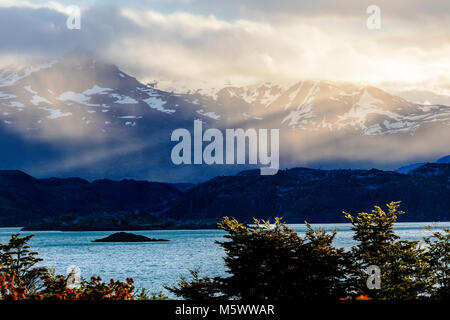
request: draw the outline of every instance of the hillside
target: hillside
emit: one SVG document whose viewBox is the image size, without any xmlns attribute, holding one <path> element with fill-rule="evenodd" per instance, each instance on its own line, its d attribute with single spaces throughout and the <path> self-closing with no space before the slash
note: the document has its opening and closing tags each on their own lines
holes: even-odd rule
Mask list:
<svg viewBox="0 0 450 320">
<path fill-rule="evenodd" d="M 216 221 L 225 216 L 233 216 L 242 221 L 251 222 L 253 217 L 269 219 L 282 216 L 288 223 L 302 223 L 306 220 L 310 222 L 320 223 L 345 222 L 344 216 L 340 213 L 344 210 L 351 213 L 369 210 L 374 204 L 383 205 L 391 201 L 402 201 L 401 209 L 407 212 L 399 221 L 450 221 L 450 164 L 427 164 L 412 171 L 409 175 L 375 169 L 369 170 L 319 170 L 304 168 L 298 168 L 280 171 L 276 176 L 260 176 L 257 171 L 247 171 L 232 177 L 218 177 L 188 190 L 166 214 L 170 218 L 184 220 L 193 220 Z"/>
<path fill-rule="evenodd" d="M 116 181 L 106 180 L 98 180 L 91 182 L 77 178 L 59 179 L 55 178 L 47 179 L 37 179 L 20 171 L 0 170 L 0 226 L 22 226 L 40 221 L 45 218 L 68 215 L 83 216 L 88 215 L 157 212 L 170 202 L 178 198 L 182 192 L 172 185 L 154 182 L 129 180 Z"/>
<path fill-rule="evenodd" d="M 37 179 L 19 171 L 0 171 L 0 226 L 26 226 L 26 230 L 117 230 L 201 228 L 212 228 L 224 216 L 232 216 L 249 223 L 255 218 L 271 219 L 282 216 L 288 223 L 302 223 L 306 220 L 312 223 L 325 223 L 346 222 L 341 211 L 352 213 L 368 210 L 375 204 L 382 205 L 391 201 L 402 201 L 402 209 L 408 214 L 400 217 L 400 221 L 450 221 L 450 163 L 428 163 L 406 174 L 374 169 L 368 170 L 324 170 L 301 168 L 282 170 L 275 176 L 260 176 L 258 170 L 244 171 L 235 176 L 222 176 L 192 187 L 183 193 L 174 185 L 144 181 L 126 180 L 119 181 L 101 180 L 90 182 L 79 178 L 57 179 Z"/>
</svg>

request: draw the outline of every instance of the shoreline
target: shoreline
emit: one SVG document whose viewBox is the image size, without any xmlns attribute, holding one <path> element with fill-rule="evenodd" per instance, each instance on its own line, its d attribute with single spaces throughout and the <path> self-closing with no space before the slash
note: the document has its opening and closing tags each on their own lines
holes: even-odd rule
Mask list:
<svg viewBox="0 0 450 320">
<path fill-rule="evenodd" d="M 135 228 L 131 227 L 121 228 L 99 228 L 81 229 L 59 228 L 28 228 L 21 226 L 0 226 L 0 229 L 9 228 L 15 228 L 20 229 L 20 232 L 58 231 L 61 232 L 108 232 L 131 231 L 184 231 L 207 230 L 220 230 L 217 226 L 217 224 L 207 224 L 198 226 L 186 225 L 172 226 L 168 227 L 156 226 Z M 450 221 L 400 221 L 395 223 L 397 225 L 401 224 L 428 223 L 432 227 L 438 227 L 439 224 L 445 224 L 450 223 Z M 333 226 L 340 225 L 344 226 L 350 224 L 343 222 L 315 222 L 309 224 L 313 226 L 316 225 L 316 226 L 333 225 Z M 307 226 L 303 223 L 293 223 L 285 222 L 289 226 L 297 226 L 302 225 Z"/>
</svg>

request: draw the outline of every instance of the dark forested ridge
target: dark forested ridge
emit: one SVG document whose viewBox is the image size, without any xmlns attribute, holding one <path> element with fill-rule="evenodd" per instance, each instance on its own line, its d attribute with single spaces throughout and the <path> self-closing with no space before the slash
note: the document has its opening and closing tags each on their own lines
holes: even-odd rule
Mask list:
<svg viewBox="0 0 450 320">
<path fill-rule="evenodd" d="M 401 209 L 407 211 L 408 215 L 400 216 L 399 221 L 450 221 L 450 163 L 428 163 L 406 174 L 377 170 L 323 170 L 304 168 L 281 170 L 275 176 L 260 176 L 258 170 L 244 171 L 235 176 L 217 177 L 207 182 L 191 187 L 144 181 L 126 180 L 119 181 L 101 180 L 90 182 L 79 178 L 57 179 L 36 179 L 20 171 L 0 171 L 0 226 L 27 226 L 34 230 L 52 229 L 63 230 L 126 230 L 169 228 L 200 228 L 213 226 L 225 216 L 233 216 L 245 222 L 252 222 L 253 217 L 272 219 L 282 216 L 287 223 L 302 223 L 306 220 L 312 223 L 325 223 L 346 222 L 341 211 L 354 212 L 363 209 L 369 210 L 374 203 L 382 205 L 391 201 L 402 201 Z"/>
<path fill-rule="evenodd" d="M 224 216 L 233 216 L 248 223 L 254 217 L 271 219 L 282 216 L 288 223 L 302 223 L 306 220 L 310 222 L 346 222 L 341 211 L 354 212 L 363 208 L 369 211 L 372 203 L 383 205 L 391 201 L 402 201 L 401 209 L 408 212 L 408 216 L 400 216 L 399 221 L 448 221 L 450 217 L 450 164 L 430 164 L 423 165 L 407 175 L 389 171 L 373 170 L 322 170 L 299 168 L 284 170 L 273 176 L 260 176 L 258 171 L 245 171 L 237 176 L 229 177 L 218 177 L 188 190 L 167 213 L 167 217 L 186 220 L 219 220 Z"/>
<path fill-rule="evenodd" d="M 104 180 L 98 180 L 91 182 L 78 178 L 58 179 L 60 178 L 37 179 L 23 172 L 15 170 L 0 171 L 0 226 L 22 226 L 39 221 L 44 218 L 67 215 L 77 215 L 81 216 L 97 214 L 155 212 L 160 210 L 169 202 L 179 197 L 182 193 L 176 187 L 169 184 L 145 181 L 125 180 L 120 181 Z"/>
</svg>

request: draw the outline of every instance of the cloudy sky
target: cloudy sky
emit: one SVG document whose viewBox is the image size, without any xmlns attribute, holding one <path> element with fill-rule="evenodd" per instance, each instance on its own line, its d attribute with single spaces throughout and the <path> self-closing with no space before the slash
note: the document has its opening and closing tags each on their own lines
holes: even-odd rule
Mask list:
<svg viewBox="0 0 450 320">
<path fill-rule="evenodd" d="M 328 0 L 309 1 L 301 0 L 84 0 L 35 1 L 0 0 L 0 66 L 28 57 L 56 57 L 76 48 L 85 48 L 118 65 L 124 70 L 145 82 L 156 79 L 201 85 L 241 84 L 262 81 L 296 81 L 306 79 L 320 79 L 359 82 L 378 85 L 391 91 L 409 91 L 417 100 L 434 99 L 433 103 L 450 101 L 450 0 L 420 0 L 348 0 L 344 1 Z M 69 30 L 65 23 L 71 12 L 71 4 L 81 7 L 81 30 Z M 367 28 L 367 20 L 372 15 L 365 12 L 370 4 L 380 7 L 381 29 Z"/>
</svg>

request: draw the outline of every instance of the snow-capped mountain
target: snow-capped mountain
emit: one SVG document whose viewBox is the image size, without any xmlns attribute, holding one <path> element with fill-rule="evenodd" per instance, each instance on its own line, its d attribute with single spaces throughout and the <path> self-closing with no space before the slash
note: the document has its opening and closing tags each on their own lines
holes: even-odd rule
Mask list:
<svg viewBox="0 0 450 320">
<path fill-rule="evenodd" d="M 285 86 L 269 83 L 264 83 L 257 86 L 239 87 L 226 87 L 217 92 L 214 97 L 219 102 L 238 105 L 245 102 L 249 107 L 240 115 L 246 118 L 264 119 L 265 115 L 277 114 L 280 121 L 280 125 L 298 129 L 314 130 L 323 129 L 334 130 L 351 129 L 356 130 L 365 135 L 379 135 L 399 133 L 406 133 L 413 134 L 421 126 L 427 123 L 440 122 L 446 125 L 450 124 L 450 107 L 442 105 L 421 105 L 409 102 L 399 97 L 391 95 L 380 89 L 369 86 L 359 86 L 343 83 L 334 83 L 326 81 L 301 81 L 290 86 Z"/>
<path fill-rule="evenodd" d="M 446 140 L 436 141 L 436 137 L 448 134 L 450 127 L 450 107 L 442 105 L 423 105 L 412 103 L 374 87 L 324 81 L 302 81 L 288 85 L 266 82 L 248 86 L 227 85 L 218 89 L 167 91 L 161 89 L 157 83 L 144 84 L 114 65 L 106 63 L 90 54 L 77 52 L 69 54 L 57 61 L 15 66 L 0 70 L 0 149 L 7 150 L 0 165 L 4 168 L 19 168 L 37 176 L 54 175 L 80 175 L 84 177 L 138 177 L 167 181 L 167 170 L 183 172 L 170 177 L 172 181 L 194 181 L 221 174 L 226 174 L 241 170 L 228 167 L 176 167 L 170 163 L 171 132 L 178 127 L 192 129 L 193 119 L 201 119 L 206 126 L 223 128 L 280 128 L 280 156 L 286 160 L 285 166 L 314 163 L 320 163 L 322 159 L 346 159 L 342 162 L 375 163 L 366 161 L 378 152 L 399 153 L 388 160 L 398 164 L 413 160 L 418 151 L 407 153 L 402 149 L 409 145 L 424 154 L 441 154 L 449 149 Z"/>
<path fill-rule="evenodd" d="M 214 120 L 226 124 L 250 120 L 271 121 L 272 125 L 305 130 L 334 130 L 353 129 L 364 135 L 379 135 L 399 133 L 413 134 L 421 126 L 427 123 L 440 122 L 446 125 L 450 124 L 450 107 L 441 105 L 421 105 L 412 103 L 374 87 L 323 81 L 301 81 L 292 85 L 284 86 L 267 82 L 256 85 L 241 87 L 230 86 L 206 93 L 201 90 L 184 93 L 162 91 L 152 86 L 143 84 L 114 65 L 104 63 L 87 54 L 66 56 L 61 60 L 38 65 L 21 66 L 0 71 L 0 110 L 4 126 L 18 124 L 27 130 L 49 129 L 53 122 L 65 122 L 72 131 L 63 133 L 80 133 L 73 130 L 89 131 L 93 128 L 105 133 L 112 127 L 120 125 L 132 127 L 145 121 L 145 117 L 169 115 L 186 119 L 202 118 L 206 121 Z"/>
<path fill-rule="evenodd" d="M 214 119 L 216 115 L 201 108 L 197 99 L 189 95 L 164 92 L 142 84 L 134 78 L 120 71 L 116 66 L 104 63 L 89 55 L 66 56 L 60 61 L 26 68 L 8 69 L 0 73 L 0 112 L 4 125 L 27 131 L 37 131 L 36 134 L 52 132 L 72 136 L 83 136 L 87 133 L 106 133 L 120 126 L 133 127 L 139 123 L 157 116 L 168 121 L 174 113 L 188 116 L 184 113 L 191 113 L 191 117 L 195 116 Z"/>
</svg>

